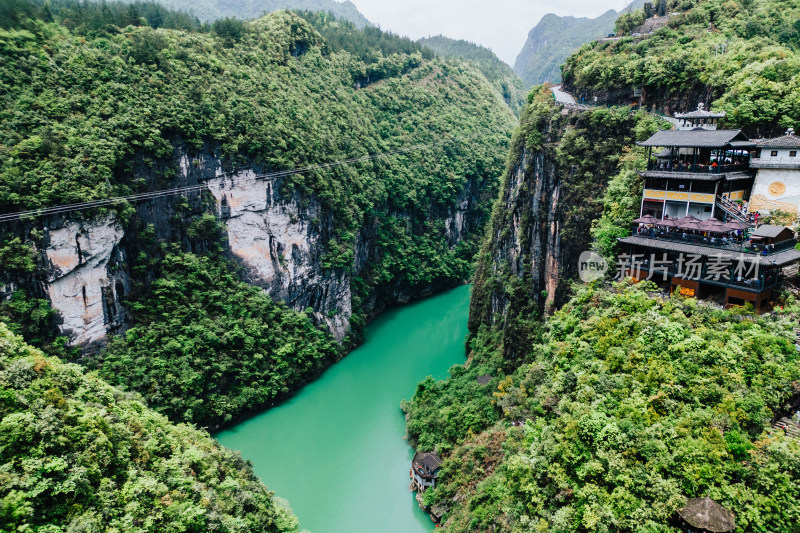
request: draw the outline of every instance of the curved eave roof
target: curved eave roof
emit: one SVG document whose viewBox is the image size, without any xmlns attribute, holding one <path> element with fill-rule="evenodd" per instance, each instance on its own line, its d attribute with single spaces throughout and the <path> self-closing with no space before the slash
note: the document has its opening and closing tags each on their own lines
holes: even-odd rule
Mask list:
<svg viewBox="0 0 800 533">
<path fill-rule="evenodd" d="M 645 141 L 636 144 L 647 147 L 679 147 L 702 148 L 735 148 L 756 147 L 755 143 L 750 142 L 741 130 L 708 130 L 698 128 L 691 130 L 662 130 L 657 132 Z"/>
<path fill-rule="evenodd" d="M 786 135 L 781 137 L 770 139 L 757 140 L 756 143 L 760 148 L 800 148 L 800 137 L 793 135 Z"/>
</svg>

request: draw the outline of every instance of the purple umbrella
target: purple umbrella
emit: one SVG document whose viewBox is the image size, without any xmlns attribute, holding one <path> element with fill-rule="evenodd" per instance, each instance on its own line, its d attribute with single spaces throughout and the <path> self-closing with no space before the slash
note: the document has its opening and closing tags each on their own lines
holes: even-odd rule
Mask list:
<svg viewBox="0 0 800 533">
<path fill-rule="evenodd" d="M 660 221 L 659 220 L 653 216 L 649 214 L 646 215 L 633 221 L 634 223 L 643 224 L 656 224 Z"/>
<path fill-rule="evenodd" d="M 708 219 L 701 222 L 700 226 L 702 230 L 715 233 L 724 233 L 728 231 L 723 223 L 717 219 L 713 217 Z"/>
</svg>

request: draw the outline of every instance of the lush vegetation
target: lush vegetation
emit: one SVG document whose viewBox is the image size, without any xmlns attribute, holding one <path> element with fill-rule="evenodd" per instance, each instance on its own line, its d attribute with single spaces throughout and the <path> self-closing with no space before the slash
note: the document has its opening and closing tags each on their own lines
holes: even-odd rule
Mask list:
<svg viewBox="0 0 800 533">
<path fill-rule="evenodd" d="M 173 9 L 189 11 L 204 21 L 212 21 L 224 18 L 253 19 L 278 10 L 297 10 L 330 13 L 340 19 L 350 21 L 360 28 L 364 28 L 370 23 L 358 10 L 356 6 L 348 0 L 341 2 L 337 0 L 186 0 L 158 0 L 164 5 Z"/>
<path fill-rule="evenodd" d="M 565 62 L 564 79 L 576 92 L 588 95 L 635 87 L 644 87 L 647 103 L 660 108 L 672 99 L 685 100 L 683 107 L 694 106 L 696 102 L 685 101 L 690 98 L 706 99 L 710 94 L 714 107 L 728 112 L 727 126 L 744 127 L 767 134 L 800 123 L 800 3 L 795 0 L 668 0 L 666 12 L 680 12 L 667 26 L 643 38 L 626 37 L 618 41 L 585 45 Z"/>
<path fill-rule="evenodd" d="M 554 105 L 549 90 L 538 88 L 532 91 L 514 136 L 499 199 L 495 205 L 488 233 L 477 260 L 470 316 L 470 331 L 476 332 L 480 324 L 501 324 L 508 356 L 515 346 L 529 342 L 530 320 L 536 321 L 544 309 L 560 305 L 567 299 L 568 289 L 567 280 L 577 276 L 578 255 L 592 246 L 591 226 L 606 210 L 609 183 L 614 175 L 635 165 L 622 151 L 632 149 L 636 140 L 647 138 L 661 126 L 659 119 L 642 112 L 632 113 L 626 108 L 598 108 L 582 113 L 563 114 L 561 108 Z M 553 273 L 547 263 L 549 254 L 558 261 L 558 273 Z M 560 245 L 553 241 L 551 230 L 557 228 Z M 604 239 L 613 243 L 613 234 Z"/>
<path fill-rule="evenodd" d="M 430 49 L 440 56 L 458 58 L 470 61 L 490 80 L 514 112 L 518 116 L 525 101 L 527 91 L 522 81 L 510 67 L 503 62 L 488 48 L 463 40 L 457 40 L 440 35 L 421 39 L 417 42 L 421 45 Z"/>
<path fill-rule="evenodd" d="M 781 315 L 760 317 L 740 311 L 709 310 L 694 300 L 650 298 L 651 287 L 619 284 L 607 289 L 584 287 L 554 316 L 537 327 L 521 364 L 505 372 L 499 337 L 485 326 L 471 342 L 471 364 L 454 367 L 447 382 L 424 381 L 405 410 L 409 413 L 409 436 L 419 447 L 446 452 L 442 484 L 425 495 L 426 503 L 448 507 L 444 520 L 449 531 L 674 531 L 675 512 L 688 497 L 711 496 L 735 512 L 739 531 L 795 531 L 800 510 L 797 488 L 800 477 L 800 442 L 769 430 L 770 420 L 800 395 L 800 356 L 791 340 L 798 307 L 791 300 Z M 495 376 L 486 388 L 479 387 L 475 377 L 488 372 Z"/>
<path fill-rule="evenodd" d="M 104 352 L 85 363 L 111 384 L 139 392 L 152 408 L 174 420 L 191 422 L 214 428 L 229 422 L 246 412 L 272 405 L 315 377 L 340 356 L 340 347 L 330 335 L 317 328 L 305 314 L 290 310 L 282 303 L 273 301 L 263 291 L 240 280 L 227 260 L 214 254 L 201 256 L 172 250 L 157 267 L 160 276 L 139 301 L 130 304 L 134 325 L 122 336 L 113 338 Z"/>
<path fill-rule="evenodd" d="M 618 13 L 612 9 L 593 19 L 584 17 L 560 16 L 550 13 L 544 16 L 529 33 L 527 39 L 514 64 L 514 70 L 528 87 L 548 82 L 556 83 L 561 81 L 561 66 L 570 55 L 583 44 L 608 35 L 613 32 Z M 625 11 L 641 6 L 645 0 L 634 0 Z"/>
<path fill-rule="evenodd" d="M 409 54 L 420 53 L 424 59 L 432 59 L 434 55 L 432 51 L 412 40 L 383 30 L 375 26 L 367 26 L 361 29 L 354 23 L 344 19 L 337 19 L 333 14 L 317 11 L 298 11 L 298 14 L 308 21 L 324 38 L 327 47 L 335 51 L 346 51 L 368 64 L 377 63 L 385 56 L 396 54 Z"/>
<path fill-rule="evenodd" d="M 27 19 L 23 26 L 0 32 L 2 96 L 3 109 L 0 113 L 0 207 L 3 211 L 72 202 L 139 191 L 153 185 L 142 176 L 154 171 L 165 186 L 179 173 L 178 162 L 171 160 L 176 143 L 193 151 L 211 150 L 230 165 L 255 165 L 269 169 L 286 169 L 460 137 L 456 142 L 426 150 L 324 171 L 293 175 L 284 180 L 286 187 L 319 198 L 335 218 L 326 266 L 350 267 L 356 234 L 365 223 L 380 220 L 386 263 L 375 268 L 374 280 L 406 275 L 428 281 L 441 270 L 462 274 L 471 252 L 450 250 L 444 240 L 444 225 L 432 219 L 444 218 L 467 182 L 486 201 L 494 195 L 501 156 L 514 119 L 482 76 L 464 63 L 427 60 L 419 53 L 393 53 L 403 41 L 376 30 L 368 34 L 379 42 L 349 52 L 332 50 L 317 31 L 298 16 L 283 11 L 254 22 L 219 21 L 210 33 L 157 29 L 147 26 L 113 27 L 113 18 L 99 30 L 84 24 L 70 31 L 62 24 Z M 348 25 L 316 18 L 318 27 L 332 35 Z M 477 222 L 489 215 L 477 209 Z M 475 233 L 468 248 L 475 249 Z"/>
<path fill-rule="evenodd" d="M 74 532 L 79 531 L 172 532 L 297 532 L 297 519 L 274 499 L 253 473 L 251 465 L 235 453 L 222 447 L 206 433 L 183 425 L 172 425 L 166 418 L 146 408 L 142 403 L 73 364 L 66 364 L 27 345 L 0 323 L 0 481 L 0 531 Z"/>
</svg>

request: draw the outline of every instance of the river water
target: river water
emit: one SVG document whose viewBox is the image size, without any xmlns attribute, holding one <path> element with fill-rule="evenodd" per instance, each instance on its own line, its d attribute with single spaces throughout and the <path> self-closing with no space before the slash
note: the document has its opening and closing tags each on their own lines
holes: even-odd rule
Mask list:
<svg viewBox="0 0 800 533">
<path fill-rule="evenodd" d="M 402 399 L 411 399 L 418 381 L 429 375 L 442 380 L 451 365 L 464 362 L 464 341 L 467 331 L 469 288 L 465 286 L 385 313 L 369 325 L 365 343 L 288 401 L 216 435 L 223 445 L 236 450 L 252 462 L 256 473 L 277 496 L 288 500 L 303 529 L 316 533 L 419 533 L 432 531 L 433 523 L 418 507 L 409 488 L 409 470 L 413 452 L 404 439 L 404 417 L 399 405 Z"/>
</svg>

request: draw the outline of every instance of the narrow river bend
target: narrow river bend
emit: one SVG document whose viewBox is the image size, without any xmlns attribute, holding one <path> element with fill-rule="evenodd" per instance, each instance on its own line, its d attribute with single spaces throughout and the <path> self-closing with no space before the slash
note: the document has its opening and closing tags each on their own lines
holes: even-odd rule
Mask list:
<svg viewBox="0 0 800 533">
<path fill-rule="evenodd" d="M 223 445 L 241 452 L 244 457 L 252 461 L 256 473 L 278 497 L 287 499 L 300 521 L 301 528 L 316 533 L 419 533 L 432 531 L 433 523 L 418 507 L 409 489 L 408 473 L 413 452 L 404 439 L 404 418 L 399 406 L 401 400 L 412 396 L 417 382 L 429 375 L 442 380 L 451 365 L 464 362 L 464 341 L 467 331 L 469 288 L 465 286 L 408 306 L 388 311 L 370 324 L 365 343 L 285 403 L 216 435 Z"/>
</svg>

